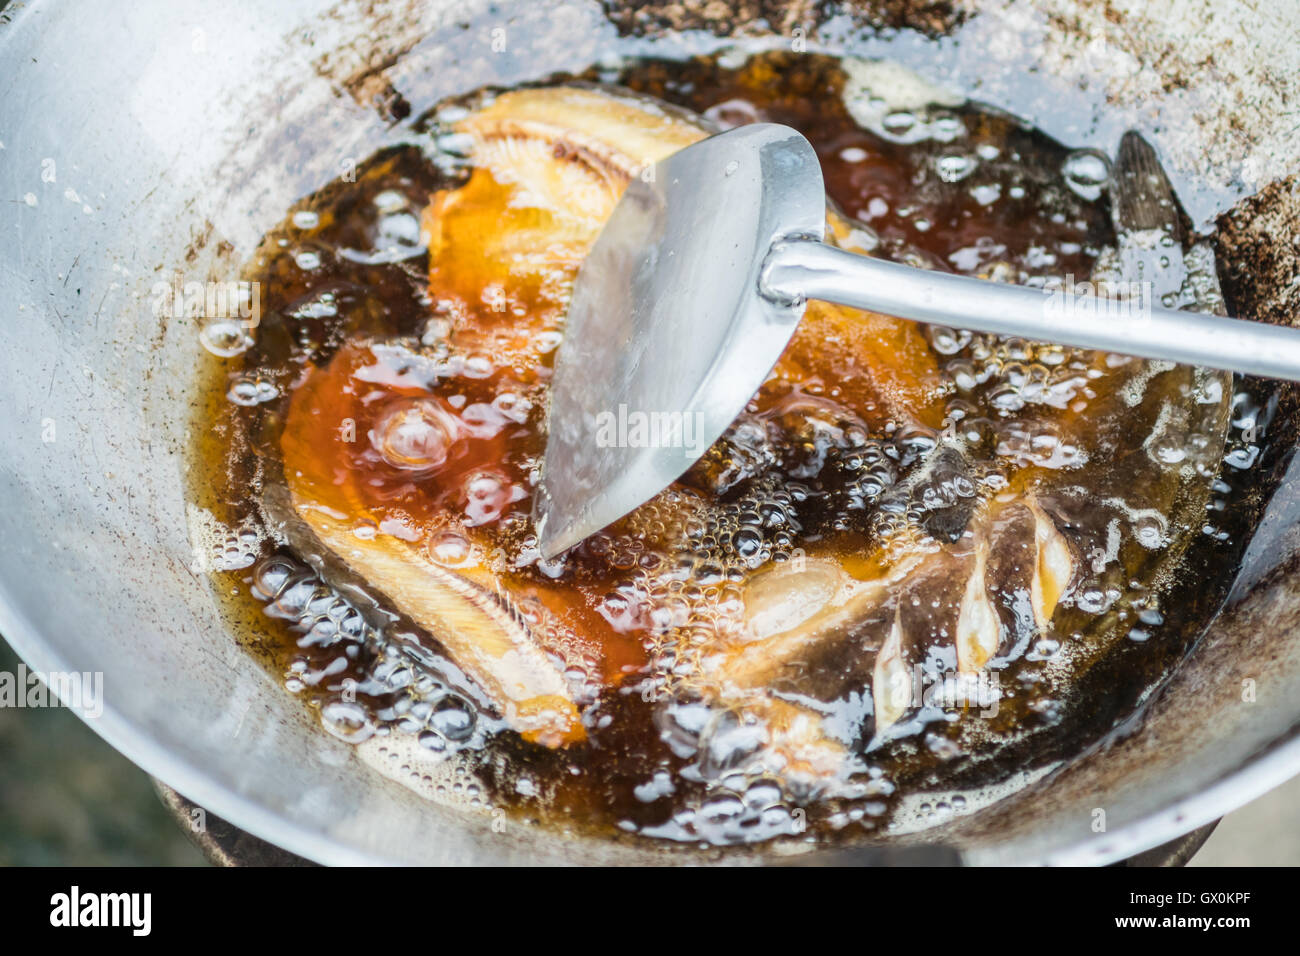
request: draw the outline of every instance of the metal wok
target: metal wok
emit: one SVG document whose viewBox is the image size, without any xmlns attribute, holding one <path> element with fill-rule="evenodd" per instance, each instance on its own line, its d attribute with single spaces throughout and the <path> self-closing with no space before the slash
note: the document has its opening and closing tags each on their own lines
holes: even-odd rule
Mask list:
<svg viewBox="0 0 1300 956">
<path fill-rule="evenodd" d="M 437 806 L 360 762 L 351 747 L 327 735 L 227 632 L 196 559 L 184 489 L 195 371 L 204 360 L 194 322 L 156 316 L 150 298 L 160 277 L 228 278 L 291 204 L 397 135 L 394 120 L 456 92 L 582 68 L 631 43 L 669 55 L 713 49 L 739 38 L 891 57 L 941 85 L 1016 112 L 1064 142 L 1112 147 L 1129 127 L 1154 142 L 1195 225 L 1220 227 L 1217 252 L 1232 307 L 1277 322 L 1300 314 L 1300 124 L 1293 105 L 1300 95 L 1300 9 L 1260 12 L 1240 0 L 1154 0 L 1120 16 L 1103 0 L 975 0 L 945 4 L 884 1 L 829 13 L 823 4 L 744 1 L 723 17 L 717 4 L 689 2 L 631 10 L 586 0 L 527 3 L 290 0 L 277 4 L 175 0 L 108 5 L 31 1 L 0 9 L 0 629 L 35 670 L 104 672 L 105 709 L 90 725 L 132 760 L 217 816 L 317 862 L 566 863 L 677 860 L 647 848 L 510 828 L 497 834 L 486 816 Z M 1290 389 L 1262 390 L 1271 411 L 1249 517 L 1256 529 L 1226 608 L 1140 715 L 1089 751 L 1065 755 L 1058 769 L 991 806 L 899 840 L 955 845 L 969 863 L 1107 863 L 1159 844 L 1229 812 L 1300 771 L 1300 574 L 1300 489 L 1289 469 L 1299 415 Z"/>
</svg>

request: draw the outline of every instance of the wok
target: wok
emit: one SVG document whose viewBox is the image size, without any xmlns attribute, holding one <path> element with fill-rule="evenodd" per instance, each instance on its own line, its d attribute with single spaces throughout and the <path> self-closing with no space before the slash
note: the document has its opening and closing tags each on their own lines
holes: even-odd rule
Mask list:
<svg viewBox="0 0 1300 956">
<path fill-rule="evenodd" d="M 1300 9 L 1264 10 L 1238 0 L 1159 1 L 1118 9 L 1103 0 L 908 2 L 892 0 L 849 7 L 743 0 L 724 16 L 715 2 L 630 7 L 577 0 L 528 3 L 287 0 L 276 4 L 182 0 L 86 5 L 32 0 L 0 9 L 0 602 L 0 631 L 35 670 L 103 672 L 104 712 L 87 722 L 128 758 L 210 811 L 286 849 L 321 862 L 539 863 L 681 860 L 683 853 L 510 827 L 498 833 L 487 815 L 438 806 L 360 760 L 354 749 L 326 734 L 229 633 L 196 554 L 198 516 L 185 496 L 197 369 L 206 361 L 193 321 L 157 315 L 151 305 L 159 279 L 227 279 L 290 205 L 402 133 L 396 120 L 453 93 L 583 68 L 630 48 L 677 56 L 740 43 L 817 47 L 897 60 L 930 81 L 1014 112 L 1064 142 L 1113 150 L 1123 130 L 1135 127 L 1155 145 L 1195 226 L 1218 226 L 1217 251 L 1231 309 L 1281 322 L 1300 314 L 1300 117 L 1300 45 Z M 1300 489 L 1291 466 L 1298 414 L 1292 389 L 1252 385 L 1269 421 L 1242 520 L 1253 530 L 1225 606 L 1169 680 L 1116 732 L 991 805 L 894 839 L 956 846 L 968 863 L 1107 863 L 1170 840 L 1245 803 L 1300 771 L 1300 574 Z M 762 861 L 763 852 L 699 857 Z"/>
</svg>

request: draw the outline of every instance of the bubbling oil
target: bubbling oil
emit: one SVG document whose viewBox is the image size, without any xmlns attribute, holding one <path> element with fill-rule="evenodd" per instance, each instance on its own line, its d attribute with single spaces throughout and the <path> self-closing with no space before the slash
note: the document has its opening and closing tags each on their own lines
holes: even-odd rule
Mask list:
<svg viewBox="0 0 1300 956">
<path fill-rule="evenodd" d="M 220 370 L 201 447 L 202 504 L 234 533 L 209 566 L 222 587 L 251 599 L 230 606 L 253 645 L 334 736 L 362 748 L 427 796 L 552 828 L 700 845 L 828 841 L 914 829 L 942 802 L 945 819 L 1013 778 L 1040 776 L 1064 753 L 1110 729 L 1167 671 L 1208 613 L 1174 573 L 1191 541 L 1219 533 L 1201 520 L 1232 494 L 1220 472 L 1227 404 L 1224 381 L 1199 372 L 1176 380 L 1135 360 L 933 326 L 922 328 L 922 346 L 940 374 L 935 413 L 907 415 L 854 389 L 848 363 L 770 383 L 680 482 L 556 561 L 541 560 L 528 512 L 544 442 L 544 408 L 557 331 L 536 325 L 528 300 L 485 289 L 481 322 L 468 327 L 431 294 L 419 215 L 432 194 L 465 184 L 471 151 L 453 126 L 492 93 L 447 103 L 411 124 L 409 144 L 384 151 L 293 209 L 247 268 L 268 299 L 263 326 Z M 780 54 L 628 63 L 617 76 L 586 74 L 695 110 L 720 128 L 760 120 L 788 123 L 809 137 L 821 158 L 829 195 L 851 224 L 843 245 L 910 264 L 1029 285 L 1098 274 L 1121 245 L 1108 204 L 1109 158 L 1091 149 L 1069 149 L 992 108 L 946 101 L 900 108 L 870 88 L 867 68 L 828 57 Z M 719 652 L 750 641 L 757 587 L 785 614 L 786 589 L 816 595 L 826 555 L 864 575 L 900 557 L 958 545 L 990 501 L 1014 513 L 1024 474 L 1036 475 L 1034 502 L 1068 537 L 1078 568 L 1047 631 L 1035 626 L 1026 586 L 997 593 L 1011 636 L 992 656 L 998 704 L 975 720 L 971 700 L 926 699 L 884 730 L 862 673 L 889 621 L 875 608 L 763 693 L 818 717 L 843 760 L 832 780 L 791 773 L 761 712 L 724 699 L 702 678 Z M 354 532 L 417 541 L 430 562 L 444 569 L 488 567 L 543 646 L 567 648 L 559 663 L 581 709 L 585 740 L 553 750 L 513 734 L 492 701 L 421 626 L 382 599 L 384 581 L 356 590 L 302 548 L 263 497 L 277 482 L 291 400 L 311 410 L 311 428 L 293 439 L 315 449 L 312 481 L 361 493 L 369 516 Z M 895 581 L 894 621 L 937 622 L 956 599 L 939 573 Z M 939 624 L 913 647 L 916 684 L 934 688 L 960 670 L 952 635 Z M 988 533 L 1010 543 L 991 559 L 996 572 L 1020 581 L 1026 510 Z M 1238 397 L 1235 425 L 1256 414 Z M 1139 448 L 1125 432 L 1150 432 Z"/>
</svg>

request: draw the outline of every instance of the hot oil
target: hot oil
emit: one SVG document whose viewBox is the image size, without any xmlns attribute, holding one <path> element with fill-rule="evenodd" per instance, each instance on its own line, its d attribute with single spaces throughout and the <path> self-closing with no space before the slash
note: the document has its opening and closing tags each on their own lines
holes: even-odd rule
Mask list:
<svg viewBox="0 0 1300 956">
<path fill-rule="evenodd" d="M 819 374 L 766 387 L 725 438 L 668 493 L 558 562 L 540 562 L 527 516 L 541 452 L 547 379 L 558 336 L 537 318 L 543 300 L 491 290 L 458 338 L 431 293 L 418 219 L 431 194 L 465 183 L 469 170 L 444 122 L 458 105 L 413 124 L 411 144 L 370 158 L 356 174 L 303 201 L 265 241 L 246 276 L 262 283 L 264 319 L 249 349 L 220 372 L 199 454 L 205 481 L 198 502 L 245 537 L 215 576 L 239 630 L 335 736 L 384 753 L 398 775 L 436 797 L 560 828 L 718 844 L 887 832 L 901 794 L 995 785 L 1020 769 L 1045 768 L 1123 719 L 1165 674 L 1214 608 L 1212 596 L 1151 573 L 1144 532 L 1197 568 L 1225 561 L 1232 535 L 1176 515 L 1135 517 L 1115 533 L 1105 523 L 1124 510 L 1123 471 L 1079 462 L 1054 425 L 1063 408 L 1103 419 L 1114 400 L 1095 392 L 1113 370 L 1082 352 L 931 328 L 921 331 L 944 376 L 936 414 L 904 422 L 884 404 L 849 402 L 845 382 Z M 990 488 L 1025 464 L 1078 477 L 1053 505 L 1082 541 L 1117 542 L 1105 571 L 1080 584 L 1047 638 L 1022 648 L 997 671 L 1002 695 L 995 716 L 956 720 L 971 707 L 922 709 L 884 741 L 869 739 L 870 708 L 849 693 L 830 714 L 859 753 L 853 774 L 834 792 L 819 794 L 747 766 L 748 726 L 707 711 L 673 675 L 702 633 L 736 626 L 748 574 L 825 548 L 853 562 L 898 530 L 940 538 L 968 516 L 963 482 Z M 849 244 L 912 264 L 1027 284 L 1088 274 L 1116 239 L 1104 190 L 1105 157 L 1063 147 L 1000 112 L 965 104 L 898 109 L 869 98 L 856 105 L 842 67 L 828 57 L 769 55 L 726 68 L 719 59 L 630 65 L 621 84 L 687 107 L 723 126 L 760 119 L 796 126 L 817 146 L 831 199 L 856 223 Z M 270 525 L 261 502 L 276 473 L 290 394 L 313 413 L 286 437 L 313 450 L 311 481 L 342 511 L 365 511 L 370 533 L 420 538 L 432 560 L 450 569 L 489 564 L 524 607 L 543 606 L 577 642 L 574 681 L 583 686 L 585 742 L 553 751 L 509 732 L 484 696 L 412 620 L 345 589 L 272 530 L 251 553 L 247 539 Z M 939 449 L 961 446 L 961 467 L 930 474 Z M 927 678 L 952 672 L 955 661 L 936 650 L 924 663 Z M 1210 508 L 1233 494 L 1221 478 Z M 448 454 L 450 432 L 468 435 Z"/>
</svg>

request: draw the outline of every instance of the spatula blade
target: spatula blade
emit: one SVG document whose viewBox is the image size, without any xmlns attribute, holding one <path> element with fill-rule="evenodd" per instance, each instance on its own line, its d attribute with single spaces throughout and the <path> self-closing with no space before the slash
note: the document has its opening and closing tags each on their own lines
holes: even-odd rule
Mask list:
<svg viewBox="0 0 1300 956">
<path fill-rule="evenodd" d="M 711 137 L 673 155 L 630 183 L 579 272 L 557 356 L 550 398 L 548 440 L 533 508 L 541 554 L 553 558 L 637 507 L 671 484 L 709 448 L 745 407 L 783 351 L 803 313 L 804 303 L 779 302 L 759 294 L 760 270 L 774 240 L 823 237 L 825 226 L 824 186 L 816 152 L 798 131 L 776 124 L 752 124 Z"/>
</svg>

